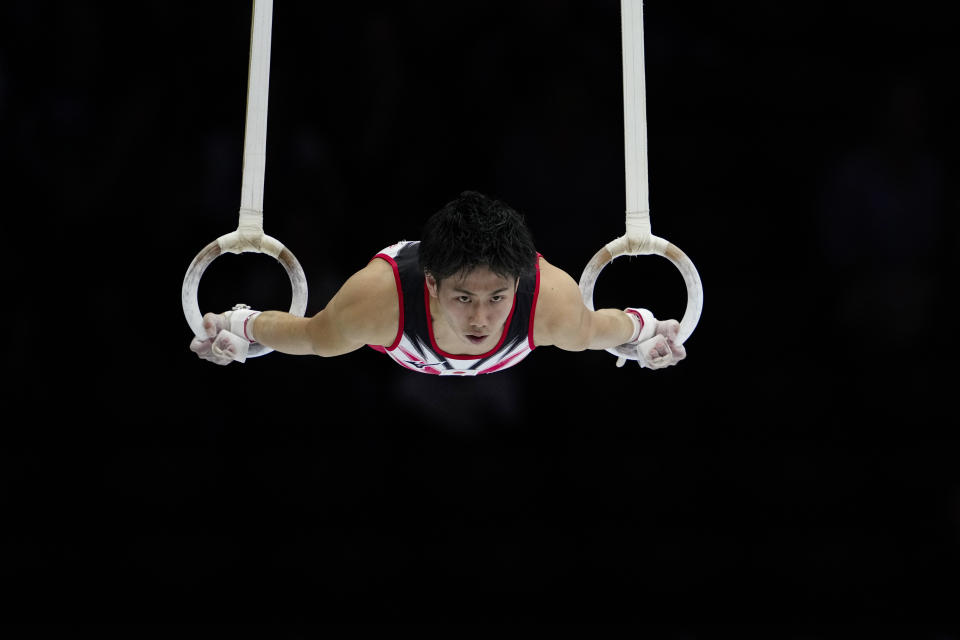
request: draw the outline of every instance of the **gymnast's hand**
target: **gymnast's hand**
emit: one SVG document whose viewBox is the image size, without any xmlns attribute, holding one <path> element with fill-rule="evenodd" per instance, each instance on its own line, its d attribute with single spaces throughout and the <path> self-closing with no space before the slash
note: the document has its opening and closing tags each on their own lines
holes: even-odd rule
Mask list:
<svg viewBox="0 0 960 640">
<path fill-rule="evenodd" d="M 684 346 L 677 342 L 680 324 L 677 320 L 657 321 L 655 336 L 635 346 L 640 357 L 638 361 L 641 367 L 645 367 L 653 369 L 659 369 L 673 365 L 685 358 L 686 354 Z"/>
<path fill-rule="evenodd" d="M 677 341 L 681 324 L 675 319 L 659 321 L 648 311 L 644 309 L 627 309 L 628 313 L 641 319 L 643 324 L 636 339 L 627 345 L 637 349 L 638 363 L 642 368 L 659 369 L 674 365 L 687 356 L 684 346 Z M 623 362 L 618 362 L 618 366 L 622 366 Z"/>
<path fill-rule="evenodd" d="M 201 358 L 219 365 L 226 365 L 234 361 L 245 362 L 250 345 L 255 343 L 251 331 L 253 319 L 261 312 L 246 309 L 236 309 L 220 314 L 208 313 L 203 316 L 203 328 L 207 335 L 193 338 L 189 348 Z"/>
</svg>

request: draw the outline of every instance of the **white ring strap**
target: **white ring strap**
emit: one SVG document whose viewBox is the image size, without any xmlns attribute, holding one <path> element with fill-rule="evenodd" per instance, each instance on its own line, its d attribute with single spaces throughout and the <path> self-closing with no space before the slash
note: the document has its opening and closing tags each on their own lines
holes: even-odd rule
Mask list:
<svg viewBox="0 0 960 640">
<path fill-rule="evenodd" d="M 625 156 L 626 191 L 626 210 L 629 230 L 632 215 L 647 216 L 647 233 L 649 233 L 649 203 L 645 74 L 642 0 L 621 0 L 621 23 Z"/>
<path fill-rule="evenodd" d="M 247 97 L 241 194 L 241 226 L 244 222 L 243 211 L 251 215 L 250 223 L 262 228 L 262 221 L 267 131 L 267 119 L 272 29 L 272 12 L 273 0 L 254 0 L 253 7 L 251 42 L 248 75 L 248 93 Z"/>
</svg>

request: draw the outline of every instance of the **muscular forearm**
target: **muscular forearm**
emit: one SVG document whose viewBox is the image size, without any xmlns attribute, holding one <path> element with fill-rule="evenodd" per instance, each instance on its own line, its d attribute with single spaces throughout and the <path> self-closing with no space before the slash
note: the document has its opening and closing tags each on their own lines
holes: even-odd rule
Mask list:
<svg viewBox="0 0 960 640">
<path fill-rule="evenodd" d="M 312 319 L 299 317 L 286 312 L 276 311 L 267 311 L 257 315 L 253 322 L 251 338 L 256 341 L 279 352 L 294 355 L 307 355 L 315 353 L 310 335 L 309 326 Z"/>
<path fill-rule="evenodd" d="M 601 309 L 594 312 L 592 320 L 592 329 L 589 343 L 586 348 L 596 350 L 611 348 L 628 342 L 634 335 L 636 325 L 624 311 L 617 309 Z"/>
<path fill-rule="evenodd" d="M 271 311 L 262 313 L 254 320 L 251 338 L 282 353 L 294 355 L 317 355 L 325 357 L 331 357 L 351 352 L 363 346 L 365 341 L 357 338 L 346 336 L 326 309 L 310 318 L 302 318 L 285 312 Z"/>
</svg>

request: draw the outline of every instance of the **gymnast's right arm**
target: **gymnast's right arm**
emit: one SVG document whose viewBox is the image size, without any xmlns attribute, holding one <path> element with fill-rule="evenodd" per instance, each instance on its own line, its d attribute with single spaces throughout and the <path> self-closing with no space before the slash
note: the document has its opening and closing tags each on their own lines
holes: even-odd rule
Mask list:
<svg viewBox="0 0 960 640">
<path fill-rule="evenodd" d="M 282 353 L 297 355 L 337 356 L 353 351 L 367 344 L 385 346 L 393 344 L 399 325 L 399 300 L 393 268 L 384 260 L 374 259 L 365 267 L 350 277 L 322 311 L 310 318 L 304 318 L 280 311 L 232 311 L 221 314 L 206 313 L 203 320 L 206 337 L 196 337 L 189 346 L 199 357 L 223 365 L 235 360 L 244 361 L 249 344 L 257 342 Z"/>
</svg>

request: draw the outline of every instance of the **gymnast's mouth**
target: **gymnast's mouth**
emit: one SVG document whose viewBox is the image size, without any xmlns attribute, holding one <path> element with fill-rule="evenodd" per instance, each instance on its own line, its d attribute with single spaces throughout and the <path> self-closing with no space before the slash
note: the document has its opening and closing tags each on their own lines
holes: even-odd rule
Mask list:
<svg viewBox="0 0 960 640">
<path fill-rule="evenodd" d="M 473 344 L 480 344 L 488 338 L 488 335 L 484 335 L 466 334 L 466 338 Z"/>
</svg>

